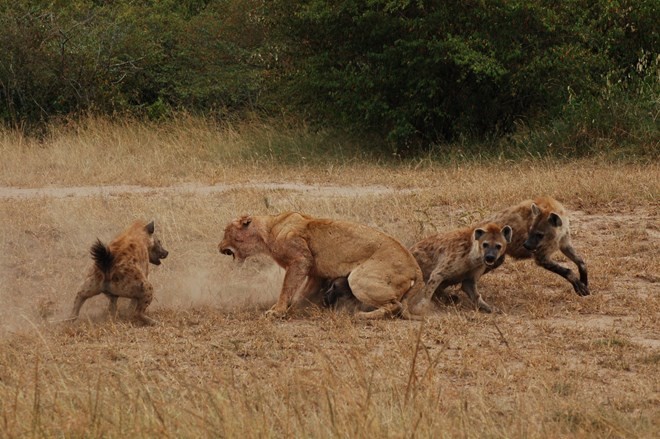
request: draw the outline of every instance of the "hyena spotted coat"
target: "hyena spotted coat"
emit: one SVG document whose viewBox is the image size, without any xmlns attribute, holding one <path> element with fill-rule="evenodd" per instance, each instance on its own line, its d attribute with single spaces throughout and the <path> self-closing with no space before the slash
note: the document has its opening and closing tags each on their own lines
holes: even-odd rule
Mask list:
<svg viewBox="0 0 660 439">
<path fill-rule="evenodd" d="M 493 266 L 501 256 L 503 256 L 512 237 L 512 229 L 507 225 L 502 227 L 494 223 L 490 223 L 479 227 L 467 227 L 427 237 L 413 246 L 410 250 L 421 268 L 426 286 L 425 295 L 427 299 L 439 298 L 435 295 L 443 295 L 446 287 L 457 284 L 461 284 L 461 288 L 469 297 L 478 309 L 485 312 L 492 312 L 492 308 L 483 300 L 477 289 L 476 283 L 489 266 Z"/>
<path fill-rule="evenodd" d="M 144 314 L 146 309 L 153 299 L 153 285 L 148 281 L 149 263 L 160 265 L 162 259 L 166 258 L 168 253 L 162 246 L 160 241 L 154 234 L 155 229 L 154 222 L 147 223 L 142 221 L 137 221 L 106 246 L 99 240 L 93 245 L 90 251 L 94 263 L 76 296 L 72 314 L 72 318 L 77 318 L 82 306 L 87 299 L 102 293 L 110 299 L 109 309 L 112 316 L 116 316 L 118 296 L 132 299 L 135 310 L 136 317 L 144 323 L 153 324 L 153 320 Z"/>
<path fill-rule="evenodd" d="M 563 277 L 570 282 L 577 294 L 581 296 L 589 295 L 587 266 L 582 258 L 574 249 L 571 239 L 568 214 L 564 207 L 556 200 L 550 197 L 539 197 L 533 200 L 527 200 L 493 215 L 487 218 L 484 222 L 495 222 L 509 224 L 513 230 L 513 238 L 505 253 L 517 259 L 524 259 L 533 258 L 536 264 Z M 557 263 L 550 257 L 558 250 L 577 265 L 579 277 L 571 270 Z M 494 266 L 499 266 L 504 260 L 503 256 Z"/>
</svg>

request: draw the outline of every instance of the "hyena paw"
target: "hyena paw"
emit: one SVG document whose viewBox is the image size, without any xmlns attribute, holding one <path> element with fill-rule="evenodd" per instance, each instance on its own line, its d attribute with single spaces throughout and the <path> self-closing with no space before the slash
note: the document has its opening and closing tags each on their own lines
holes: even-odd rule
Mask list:
<svg viewBox="0 0 660 439">
<path fill-rule="evenodd" d="M 492 309 L 490 305 L 489 305 L 484 302 L 480 303 L 479 302 L 478 307 L 479 311 L 486 313 L 492 313 Z"/>
<path fill-rule="evenodd" d="M 588 286 L 580 281 L 576 281 L 573 285 L 576 293 L 580 296 L 585 296 L 590 295 L 590 292 Z"/>
<path fill-rule="evenodd" d="M 143 314 L 141 315 L 136 316 L 137 320 L 146 326 L 152 326 L 159 325 L 159 322 Z"/>
<path fill-rule="evenodd" d="M 492 310 L 491 306 L 484 301 L 481 296 L 477 296 L 476 305 L 477 309 L 482 312 L 487 313 L 492 313 Z"/>
</svg>

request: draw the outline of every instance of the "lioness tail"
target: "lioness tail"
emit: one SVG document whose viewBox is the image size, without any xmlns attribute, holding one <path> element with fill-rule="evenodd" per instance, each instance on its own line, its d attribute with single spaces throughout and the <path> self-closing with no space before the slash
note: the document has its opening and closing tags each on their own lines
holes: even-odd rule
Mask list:
<svg viewBox="0 0 660 439">
<path fill-rule="evenodd" d="M 107 275 L 112 267 L 114 263 L 114 255 L 110 251 L 108 247 L 98 239 L 97 239 L 96 243 L 91 247 L 90 252 L 93 259 L 97 268 L 102 272 Z"/>
</svg>

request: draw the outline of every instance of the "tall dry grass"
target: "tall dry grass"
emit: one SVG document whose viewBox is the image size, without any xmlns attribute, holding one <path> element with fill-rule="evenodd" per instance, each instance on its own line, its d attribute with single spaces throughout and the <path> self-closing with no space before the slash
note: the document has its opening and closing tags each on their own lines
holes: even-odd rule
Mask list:
<svg viewBox="0 0 660 439">
<path fill-rule="evenodd" d="M 293 135 L 254 127 L 218 127 L 193 119 L 166 126 L 89 120 L 86 125 L 58 128 L 38 143 L 4 131 L 1 142 L 0 185 L 21 187 L 115 185 L 174 186 L 173 190 L 69 197 L 8 197 L 0 190 L 0 437 L 201 437 L 655 437 L 660 429 L 660 341 L 657 324 L 660 310 L 660 177 L 659 164 L 617 164 L 544 160 L 440 163 L 428 161 L 394 163 L 338 154 L 315 160 L 264 155 L 262 142 L 276 144 Z M 323 310 L 300 306 L 288 320 L 267 320 L 262 314 L 277 297 L 284 272 L 266 258 L 256 258 L 239 267 L 216 251 L 224 224 L 243 211 L 259 214 L 293 210 L 366 223 L 395 236 L 408 246 L 428 234 L 474 222 L 492 211 L 542 192 L 560 198 L 572 212 L 573 241 L 589 265 L 592 296 L 580 299 L 566 281 L 527 262 L 509 262 L 480 281 L 481 293 L 503 313 L 490 315 L 476 313 L 465 303 L 440 307 L 423 323 L 396 320 L 357 322 L 349 310 Z M 123 302 L 119 320 L 108 319 L 106 298 L 100 296 L 85 303 L 80 322 L 64 322 L 89 261 L 88 249 L 97 237 L 107 241 L 136 218 L 153 219 L 170 256 L 150 273 L 157 295 L 147 312 L 161 324 L 146 328 L 134 324 Z M 200 185 L 251 181 L 361 186 L 367 190 L 350 192 L 271 189 L 259 186 L 214 192 L 178 191 L 176 186 L 186 182 Z M 392 189 L 369 193 L 372 185 L 386 186 Z"/>
</svg>

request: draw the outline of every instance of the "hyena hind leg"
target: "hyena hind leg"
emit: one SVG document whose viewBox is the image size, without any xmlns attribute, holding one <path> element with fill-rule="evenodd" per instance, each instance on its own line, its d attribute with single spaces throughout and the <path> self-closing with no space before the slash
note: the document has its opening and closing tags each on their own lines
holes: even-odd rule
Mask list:
<svg viewBox="0 0 660 439">
<path fill-rule="evenodd" d="M 88 299 L 102 293 L 99 283 L 96 279 L 91 276 L 85 280 L 77 293 L 72 311 L 70 318 L 74 319 L 78 318 L 81 308 L 85 302 Z"/>
</svg>

